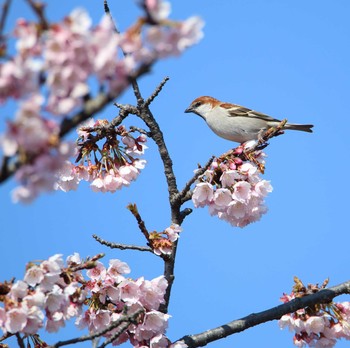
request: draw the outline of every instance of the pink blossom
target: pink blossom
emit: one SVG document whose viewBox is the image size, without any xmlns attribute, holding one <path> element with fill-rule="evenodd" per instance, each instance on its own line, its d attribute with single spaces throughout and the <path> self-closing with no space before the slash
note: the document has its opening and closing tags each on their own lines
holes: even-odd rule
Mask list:
<svg viewBox="0 0 350 348">
<path fill-rule="evenodd" d="M 146 313 L 143 324 L 137 326 L 135 330 L 135 339 L 140 342 L 144 340 L 149 340 L 153 337 L 158 335 L 164 333 L 167 327 L 168 321 L 170 317 L 169 315 L 156 311 L 151 311 Z"/>
<path fill-rule="evenodd" d="M 176 224 L 172 224 L 170 227 L 166 228 L 164 232 L 168 237 L 168 238 L 171 242 L 175 242 L 179 237 L 179 234 L 182 230 L 181 226 L 180 226 Z"/>
<path fill-rule="evenodd" d="M 40 108 L 43 102 L 43 98 L 39 95 L 32 95 L 29 99 L 21 103 L 20 109 L 17 113 L 15 122 L 9 123 L 9 128 L 2 139 L 2 145 L 7 156 L 12 156 L 19 150 L 34 154 L 46 151 L 49 146 L 49 143 L 59 131 L 58 123 L 44 119 L 40 114 Z"/>
<path fill-rule="evenodd" d="M 78 8 L 73 10 L 69 16 L 65 21 L 68 26 L 69 26 L 71 31 L 76 34 L 84 35 L 88 35 L 92 24 L 92 21 L 88 14 L 85 10 L 81 8 Z"/>
<path fill-rule="evenodd" d="M 220 188 L 215 191 L 213 199 L 216 205 L 221 206 L 228 206 L 232 200 L 232 195 L 230 190 L 224 188 Z"/>
<path fill-rule="evenodd" d="M 44 315 L 42 311 L 38 307 L 34 306 L 30 306 L 30 308 L 28 309 L 26 326 L 23 328 L 23 332 L 32 335 L 38 332 L 39 329 L 43 327 L 44 319 Z"/>
<path fill-rule="evenodd" d="M 31 286 L 35 286 L 35 285 L 40 283 L 44 278 L 44 274 L 43 270 L 39 267 L 35 265 L 32 265 L 27 271 L 24 278 L 24 281 Z"/>
<path fill-rule="evenodd" d="M 245 217 L 247 210 L 247 208 L 245 204 L 239 201 L 232 201 L 229 205 L 227 210 L 227 214 L 231 217 L 235 218 L 235 219 L 239 220 Z"/>
<path fill-rule="evenodd" d="M 105 192 L 104 180 L 100 177 L 98 177 L 94 179 L 90 185 L 91 189 L 95 192 Z"/>
<path fill-rule="evenodd" d="M 141 296 L 140 301 L 144 307 L 150 310 L 154 309 L 158 309 L 160 304 L 164 303 L 164 297 L 168 284 L 163 275 L 150 281 L 142 279 L 142 282 L 140 288 L 141 292 Z"/>
<path fill-rule="evenodd" d="M 68 265 L 77 265 L 81 264 L 81 258 L 79 254 L 79 253 L 76 253 L 76 252 L 71 255 L 67 257 L 66 261 Z"/>
<path fill-rule="evenodd" d="M 138 302 L 139 299 L 141 295 L 140 289 L 140 285 L 137 283 L 133 281 L 127 280 L 129 279 L 125 279 L 117 286 L 120 290 L 120 296 L 121 300 L 129 305 L 131 305 L 137 302 Z"/>
<path fill-rule="evenodd" d="M 232 186 L 239 180 L 243 177 L 242 176 L 237 170 L 225 170 L 222 174 L 220 179 L 221 183 L 224 188 Z"/>
<path fill-rule="evenodd" d="M 171 11 L 171 5 L 169 2 L 161 0 L 145 0 L 144 3 L 146 10 L 152 19 L 153 21 L 158 22 L 167 18 L 169 15 Z"/>
<path fill-rule="evenodd" d="M 310 333 L 313 333 L 318 334 L 323 331 L 324 331 L 325 324 L 324 319 L 323 317 L 318 317 L 312 316 L 306 321 L 305 326 L 303 329 L 304 330 L 310 335 Z"/>
<path fill-rule="evenodd" d="M 136 142 L 134 138 L 129 136 L 125 136 L 121 139 L 123 143 L 123 144 L 127 146 L 129 148 L 133 148 L 136 144 Z"/>
<path fill-rule="evenodd" d="M 27 313 L 24 309 L 18 308 L 14 308 L 6 312 L 6 316 L 7 318 L 5 323 L 5 327 L 8 332 L 12 333 L 16 333 L 21 331 L 26 326 L 27 320 Z"/>
<path fill-rule="evenodd" d="M 5 102 L 9 98 L 19 99 L 27 96 L 31 93 L 33 93 L 39 89 L 39 74 L 40 64 L 31 58 L 25 58 L 22 56 L 17 56 L 12 59 L 14 60 L 9 60 L 4 63 L 0 64 L 0 104 Z"/>
<path fill-rule="evenodd" d="M 40 35 L 38 31 L 38 27 L 35 22 L 30 23 L 24 19 L 19 19 L 16 24 L 16 29 L 15 27 L 14 34 L 18 39 L 16 43 L 16 48 L 20 56 L 24 57 L 33 56 L 41 54 L 42 45 L 41 44 L 39 38 Z"/>
<path fill-rule="evenodd" d="M 91 311 L 90 314 L 90 319 L 91 323 L 90 325 L 94 327 L 94 330 L 92 331 L 99 331 L 106 328 L 110 323 L 110 312 L 107 310 L 100 309 L 102 310 L 98 310 L 95 312 Z"/>
<path fill-rule="evenodd" d="M 257 167 L 249 162 L 245 162 L 239 167 L 239 171 L 242 173 L 250 176 L 255 174 L 257 171 Z"/>
<path fill-rule="evenodd" d="M 232 195 L 233 199 L 237 200 L 239 202 L 243 203 L 247 203 L 247 202 L 250 197 L 250 193 L 251 187 L 250 183 L 249 183 L 245 181 L 240 181 L 233 185 L 233 187 L 234 191 Z"/>
<path fill-rule="evenodd" d="M 112 170 L 110 170 L 108 174 L 104 177 L 104 188 L 107 190 L 105 191 L 114 192 L 122 187 L 122 186 L 126 181 Z"/>
<path fill-rule="evenodd" d="M 28 290 L 28 286 L 27 282 L 19 280 L 12 285 L 10 293 L 8 294 L 9 296 L 17 301 L 20 299 L 23 299 L 27 294 Z"/>
<path fill-rule="evenodd" d="M 151 338 L 150 343 L 150 347 L 155 348 L 160 348 L 169 347 L 169 341 L 164 335 L 160 334 L 156 336 Z"/>
<path fill-rule="evenodd" d="M 271 193 L 273 189 L 269 181 L 264 180 L 260 180 L 254 187 L 255 193 L 260 197 L 265 197 L 269 194 L 267 193 Z"/>
<path fill-rule="evenodd" d="M 214 194 L 213 186 L 210 184 L 205 182 L 203 183 L 198 183 L 193 191 L 192 200 L 194 204 L 195 207 L 202 207 L 206 205 L 211 201 L 212 201 Z"/>
<path fill-rule="evenodd" d="M 145 168 L 147 161 L 143 159 L 138 159 L 133 162 L 133 166 L 138 170 L 141 170 Z M 145 148 L 144 146 L 143 148 Z"/>
<path fill-rule="evenodd" d="M 119 168 L 119 173 L 122 178 L 128 182 L 130 182 L 136 179 L 139 173 L 139 171 L 132 165 L 124 165 Z"/>
<path fill-rule="evenodd" d="M 56 175 L 57 175 L 59 179 L 54 183 L 54 187 L 57 191 L 59 189 L 65 192 L 71 191 L 72 190 L 76 190 L 80 181 L 80 180 L 75 170 L 75 166 L 70 162 L 69 161 L 65 161 L 65 163 L 59 171 L 58 170 Z"/>
<path fill-rule="evenodd" d="M 44 308 L 45 303 L 46 299 L 45 293 L 44 293 L 39 290 L 37 290 L 37 291 L 31 294 L 24 297 L 23 299 L 23 303 L 24 303 L 29 307 Z"/>
<path fill-rule="evenodd" d="M 61 307 L 65 305 L 66 298 L 63 293 L 63 291 L 58 285 L 54 285 L 52 291 L 48 293 L 46 301 L 46 307 L 48 311 L 53 312 L 59 311 Z"/>
<path fill-rule="evenodd" d="M 87 276 L 93 280 L 97 280 L 104 279 L 106 275 L 106 270 L 104 266 L 101 262 L 97 261 L 95 267 L 87 271 Z"/>
<path fill-rule="evenodd" d="M 56 332 L 61 328 L 65 326 L 65 322 L 62 313 L 56 312 L 50 317 L 48 319 L 45 324 L 45 327 L 46 331 L 51 332 Z"/>
<path fill-rule="evenodd" d="M 191 17 L 186 20 L 175 24 L 168 28 L 157 26 L 153 26 L 149 28 L 146 34 L 146 39 L 156 54 L 158 58 L 164 58 L 170 56 L 178 56 L 187 48 L 200 41 L 203 36 L 202 29 L 204 25 L 203 21 L 198 17 Z"/>
<path fill-rule="evenodd" d="M 120 275 L 130 273 L 130 269 L 128 265 L 124 262 L 123 262 L 118 259 L 111 259 L 109 262 L 109 267 L 107 270 L 107 274 L 111 277 L 117 282 L 120 282 L 124 277 Z"/>
<path fill-rule="evenodd" d="M 3 330 L 6 321 L 6 312 L 4 308 L 2 307 L 0 307 L 0 328 L 2 328 Z"/>
</svg>

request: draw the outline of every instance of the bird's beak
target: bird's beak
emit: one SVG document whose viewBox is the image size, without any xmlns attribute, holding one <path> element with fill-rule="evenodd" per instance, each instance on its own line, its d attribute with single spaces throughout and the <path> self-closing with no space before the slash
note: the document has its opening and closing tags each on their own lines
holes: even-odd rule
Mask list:
<svg viewBox="0 0 350 348">
<path fill-rule="evenodd" d="M 194 112 L 193 111 L 193 110 L 191 106 L 189 107 L 183 112 L 188 113 Z"/>
</svg>

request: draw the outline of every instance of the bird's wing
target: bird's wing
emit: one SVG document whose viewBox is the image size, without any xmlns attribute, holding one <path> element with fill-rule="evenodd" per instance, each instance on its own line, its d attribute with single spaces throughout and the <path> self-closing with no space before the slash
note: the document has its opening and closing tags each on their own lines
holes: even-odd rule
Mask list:
<svg viewBox="0 0 350 348">
<path fill-rule="evenodd" d="M 222 104 L 221 106 L 227 109 L 229 116 L 236 117 L 236 116 L 240 116 L 256 118 L 262 119 L 266 121 L 280 122 L 279 120 L 267 115 L 250 109 L 239 105 L 231 104 Z"/>
</svg>

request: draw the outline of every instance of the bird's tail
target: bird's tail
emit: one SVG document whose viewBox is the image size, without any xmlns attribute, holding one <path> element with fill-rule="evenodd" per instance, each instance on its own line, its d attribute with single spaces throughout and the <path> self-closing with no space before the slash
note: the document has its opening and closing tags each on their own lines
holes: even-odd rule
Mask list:
<svg viewBox="0 0 350 348">
<path fill-rule="evenodd" d="M 284 127 L 284 129 L 295 130 L 301 131 L 308 132 L 312 133 L 313 131 L 312 132 L 313 125 L 307 124 L 291 124 L 287 123 Z"/>
</svg>

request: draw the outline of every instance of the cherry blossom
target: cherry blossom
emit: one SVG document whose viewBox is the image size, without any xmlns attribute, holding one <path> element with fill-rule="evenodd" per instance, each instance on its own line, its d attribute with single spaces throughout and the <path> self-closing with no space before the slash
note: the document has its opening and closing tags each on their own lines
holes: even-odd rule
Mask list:
<svg viewBox="0 0 350 348">
<path fill-rule="evenodd" d="M 146 160 L 137 158 L 142 155 L 147 147 L 145 143 L 147 139 L 144 135 L 135 138 L 128 132 L 124 126 L 120 126 L 116 129 L 110 131 L 114 132 L 113 137 L 109 135 L 109 140 L 104 143 L 101 149 L 97 142 L 92 147 L 91 135 L 95 130 L 95 128 L 100 126 L 107 127 L 109 123 L 105 120 L 99 120 L 95 122 L 91 119 L 77 130 L 79 137 L 77 155 L 80 160 L 78 165 L 66 161 L 56 173 L 55 189 L 67 192 L 71 190 L 76 190 L 81 181 L 89 181 L 91 189 L 96 192 L 109 192 L 113 193 L 125 186 L 129 186 L 131 182 L 137 179 L 142 169 L 144 169 L 146 164 Z M 117 139 L 120 134 L 121 140 Z"/>
<path fill-rule="evenodd" d="M 286 315 L 282 316 L 278 323 L 281 329 L 288 327 L 290 331 L 294 331 L 293 343 L 298 347 L 334 347 L 338 339 L 342 338 L 350 340 L 350 302 L 320 304 L 313 307 L 308 307 Z M 322 286 L 309 284 L 306 288 L 299 279 L 295 277 L 295 284 L 293 288 L 293 292 L 289 295 L 285 294 L 281 297 L 281 301 L 285 303 L 297 297 L 301 297 L 318 291 L 324 288 L 327 284 L 328 280 L 324 282 Z"/>
<path fill-rule="evenodd" d="M 176 224 L 172 224 L 171 226 L 167 228 L 162 232 L 158 232 L 154 231 L 149 234 L 149 238 L 152 249 L 153 247 L 153 252 L 157 255 L 170 255 L 172 251 L 173 247 L 173 243 L 179 238 L 179 233 L 183 230 L 180 226 Z"/>
<path fill-rule="evenodd" d="M 144 5 L 148 13 L 151 17 L 153 21 L 158 22 L 167 18 L 169 15 L 171 11 L 171 5 L 169 2 L 160 0 L 144 0 Z"/>
<path fill-rule="evenodd" d="M 36 335 L 43 326 L 47 332 L 55 332 L 64 327 L 67 320 L 75 317 L 76 325 L 80 328 L 87 327 L 91 333 L 96 333 L 106 328 L 114 321 L 122 316 L 125 312 L 132 313 L 139 309 L 143 313 L 114 344 L 121 343 L 130 340 L 135 347 L 141 344 L 146 347 L 153 346 L 166 347 L 170 345 L 169 341 L 164 335 L 170 316 L 158 311 L 159 306 L 164 302 L 164 295 L 167 288 L 167 282 L 163 275 L 152 280 L 146 280 L 142 277 L 137 279 L 125 278 L 124 275 L 130 273 L 130 269 L 127 264 L 117 259 L 110 260 L 108 269 L 98 260 L 102 254 L 84 262 L 76 253 L 68 257 L 65 265 L 61 255 L 57 254 L 39 263 L 30 263 L 23 280 L 19 280 L 11 285 L 9 292 L 1 297 L 0 314 L 0 328 L 3 332 L 12 334 L 21 333 L 28 335 Z M 87 269 L 86 280 L 81 271 L 74 270 L 76 266 Z M 167 229 L 179 231 L 179 226 L 173 226 Z M 105 336 L 109 338 L 112 332 L 108 332 Z"/>
<path fill-rule="evenodd" d="M 192 200 L 195 207 L 201 207 L 208 206 L 210 215 L 215 215 L 237 227 L 243 227 L 251 223 L 259 220 L 263 214 L 267 213 L 267 208 L 264 203 L 264 198 L 272 191 L 272 187 L 269 181 L 261 179 L 259 172 L 259 163 L 263 163 L 265 155 L 261 152 L 256 155 L 255 160 L 258 163 L 245 162 L 231 154 L 228 158 L 215 160 L 203 175 L 198 180 L 192 194 Z"/>
</svg>

